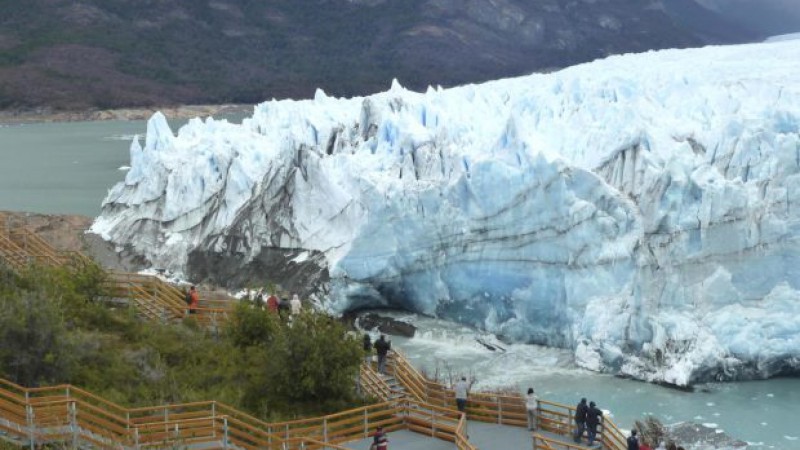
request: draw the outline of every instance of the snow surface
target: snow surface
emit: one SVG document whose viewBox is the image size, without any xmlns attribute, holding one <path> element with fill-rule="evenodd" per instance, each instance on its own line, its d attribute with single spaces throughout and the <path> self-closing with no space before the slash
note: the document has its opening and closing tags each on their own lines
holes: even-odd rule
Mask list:
<svg viewBox="0 0 800 450">
<path fill-rule="evenodd" d="M 158 266 L 181 272 L 191 251 L 209 251 L 250 261 L 265 247 L 323 251 L 330 271 L 332 293 L 325 306 L 336 313 L 360 306 L 392 305 L 472 325 L 521 341 L 574 349 L 576 361 L 586 368 L 682 385 L 699 380 L 757 378 L 800 369 L 800 261 L 798 246 L 800 183 L 800 40 L 616 56 L 556 72 L 422 93 L 409 92 L 395 82 L 389 91 L 364 98 L 336 99 L 318 91 L 313 100 L 263 102 L 240 126 L 223 121 L 193 119 L 174 136 L 161 113 L 149 120 L 144 148 L 136 138 L 131 145 L 131 170 L 110 192 L 92 229 L 119 245 L 130 244 Z"/>
<path fill-rule="evenodd" d="M 774 36 L 770 37 L 766 39 L 766 42 L 777 42 L 789 40 L 796 40 L 800 39 L 800 32 L 798 33 L 793 33 Z"/>
</svg>

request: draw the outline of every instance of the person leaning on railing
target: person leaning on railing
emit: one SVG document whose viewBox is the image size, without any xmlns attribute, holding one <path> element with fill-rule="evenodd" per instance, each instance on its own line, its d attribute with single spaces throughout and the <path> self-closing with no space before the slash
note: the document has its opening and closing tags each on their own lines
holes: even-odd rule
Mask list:
<svg viewBox="0 0 800 450">
<path fill-rule="evenodd" d="M 538 403 L 538 399 L 534 392 L 534 388 L 529 388 L 526 395 L 526 407 L 528 423 L 528 431 L 537 431 L 537 421 Z"/>
<path fill-rule="evenodd" d="M 596 438 L 597 432 L 598 427 L 602 421 L 603 417 L 602 411 L 596 407 L 595 401 L 590 401 L 586 416 L 586 422 L 588 433 L 588 445 L 591 446 L 593 445 Z"/>
<path fill-rule="evenodd" d="M 574 442 L 580 443 L 583 435 L 586 430 L 586 418 L 588 409 L 587 400 L 586 398 L 582 398 L 579 404 L 577 405 L 574 417 L 576 428 L 574 432 Z"/>
</svg>

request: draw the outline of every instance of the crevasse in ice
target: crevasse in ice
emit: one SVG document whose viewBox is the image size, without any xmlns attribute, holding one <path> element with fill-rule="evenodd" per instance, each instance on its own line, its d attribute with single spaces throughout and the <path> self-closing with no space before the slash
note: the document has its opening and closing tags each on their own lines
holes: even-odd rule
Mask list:
<svg viewBox="0 0 800 450">
<path fill-rule="evenodd" d="M 244 265 L 264 248 L 307 249 L 321 251 L 331 275 L 330 295 L 323 305 L 336 313 L 356 307 L 387 304 L 475 325 L 515 340 L 573 348 L 577 362 L 590 369 L 682 385 L 709 379 L 757 378 L 800 370 L 800 247 L 800 41 L 792 41 L 616 56 L 556 72 L 421 93 L 409 92 L 396 83 L 386 92 L 362 98 L 336 99 L 318 91 L 313 100 L 263 102 L 241 125 L 195 118 L 174 136 L 161 113 L 150 119 L 144 148 L 137 139 L 131 144 L 131 171 L 110 192 L 92 229 L 118 244 L 130 244 L 157 266 L 182 271 L 188 253 L 199 249 L 237 257 Z"/>
</svg>

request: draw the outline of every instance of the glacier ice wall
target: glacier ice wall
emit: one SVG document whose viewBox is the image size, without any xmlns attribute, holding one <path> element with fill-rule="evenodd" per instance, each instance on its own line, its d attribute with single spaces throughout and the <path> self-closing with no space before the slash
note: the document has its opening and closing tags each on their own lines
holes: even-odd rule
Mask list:
<svg viewBox="0 0 800 450">
<path fill-rule="evenodd" d="M 160 113 L 150 119 L 144 148 L 137 139 L 131 144 L 131 171 L 110 192 L 92 229 L 115 243 L 133 246 L 157 266 L 184 271 L 188 255 L 198 251 L 230 256 L 229 264 L 247 265 L 268 250 L 314 251 L 330 273 L 331 294 L 324 306 L 338 312 L 365 306 L 391 305 L 472 324 L 517 340 L 573 348 L 578 362 L 587 368 L 682 385 L 702 380 L 763 377 L 800 370 L 800 209 L 800 41 L 781 42 L 616 56 L 552 73 L 414 94 L 395 83 L 389 91 L 363 98 L 334 99 L 319 91 L 313 100 L 265 102 L 239 125 L 211 119 L 190 121 L 175 137 Z"/>
</svg>

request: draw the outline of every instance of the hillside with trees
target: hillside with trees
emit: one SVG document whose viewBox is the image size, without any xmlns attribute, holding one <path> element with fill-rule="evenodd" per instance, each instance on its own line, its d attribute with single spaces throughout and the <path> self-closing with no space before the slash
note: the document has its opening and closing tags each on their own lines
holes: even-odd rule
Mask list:
<svg viewBox="0 0 800 450">
<path fill-rule="evenodd" d="M 354 96 L 387 89 L 393 77 L 414 90 L 433 85 L 449 86 L 554 69 L 616 53 L 643 51 L 656 48 L 697 46 L 710 42 L 743 41 L 753 36 L 688 0 L 649 1 L 629 0 L 583 1 L 529 0 L 275 0 L 267 2 L 247 0 L 0 0 L 0 110 L 32 110 L 38 108 L 73 110 L 220 103 L 253 103 L 272 98 L 309 97 L 318 87 L 335 96 Z"/>
<path fill-rule="evenodd" d="M 0 377 L 31 387 L 68 383 L 81 387 L 114 402 L 130 407 L 212 400 L 216 400 L 268 420 L 278 420 L 329 413 L 360 404 L 354 382 L 362 357 L 360 341 L 349 335 L 344 325 L 333 318 L 308 310 L 294 318 L 291 325 L 277 316 L 246 302 L 239 304 L 228 324 L 220 331 L 202 327 L 191 317 L 178 324 L 160 324 L 137 319 L 135 310 L 121 305 L 114 306 L 102 301 L 104 272 L 94 265 L 77 272 L 61 268 L 34 268 L 20 277 L 0 264 Z"/>
</svg>

